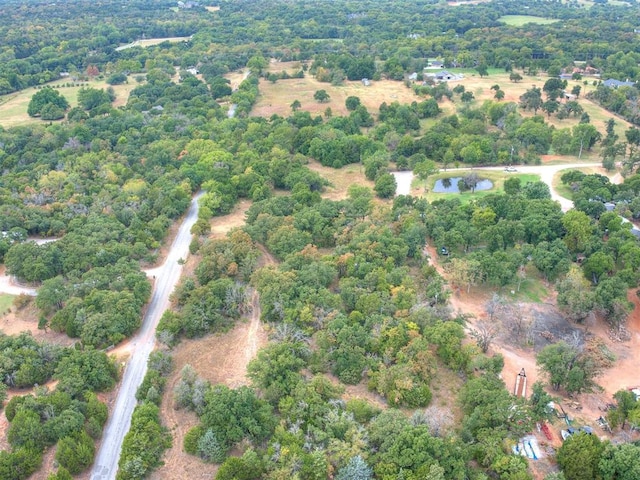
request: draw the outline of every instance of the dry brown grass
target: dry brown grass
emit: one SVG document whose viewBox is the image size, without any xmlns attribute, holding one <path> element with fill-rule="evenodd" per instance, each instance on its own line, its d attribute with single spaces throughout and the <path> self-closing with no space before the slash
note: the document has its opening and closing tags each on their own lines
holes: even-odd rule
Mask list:
<svg viewBox="0 0 640 480">
<path fill-rule="evenodd" d="M 472 92 L 476 98 L 472 105 L 480 105 L 486 100 L 494 100 L 494 92 L 491 87 L 498 84 L 505 93 L 504 102 L 513 102 L 518 103 L 521 95 L 527 90 L 535 86 L 541 89 L 549 78 L 545 75 L 539 75 L 534 77 L 523 75 L 524 79 L 516 84 L 508 79 L 510 74 L 506 73 L 493 74 L 482 78 L 476 74 L 467 74 L 463 80 L 451 83 L 451 89 L 460 83 L 468 91 Z M 592 123 L 598 130 L 604 134 L 606 127 L 606 121 L 610 118 L 614 118 L 616 122 L 616 133 L 623 137 L 624 131 L 632 125 L 622 119 L 617 117 L 591 101 L 585 98 L 586 93 L 592 91 L 596 88 L 591 84 L 594 79 L 588 78 L 589 85 L 585 86 L 582 81 L 568 80 L 567 91 L 571 91 L 574 86 L 580 85 L 582 90 L 578 102 L 589 115 Z M 548 117 L 539 109 L 538 114 L 545 116 L 545 121 L 557 128 L 571 128 L 579 123 L 580 118 L 569 118 L 561 121 L 554 115 Z M 534 112 L 518 109 L 519 113 L 525 116 L 532 116 Z M 457 105 L 462 104 L 456 95 L 454 99 Z"/>
<path fill-rule="evenodd" d="M 363 168 L 357 164 L 348 165 L 338 169 L 323 166 L 318 162 L 311 160 L 308 165 L 309 169 L 318 173 L 324 178 L 328 180 L 331 184 L 322 195 L 323 198 L 338 201 L 346 198 L 348 189 L 350 185 L 354 184 L 366 186 L 373 188 L 374 182 L 367 180 L 364 175 Z"/>
<path fill-rule="evenodd" d="M 389 103 L 396 101 L 402 104 L 407 104 L 413 101 L 421 101 L 420 97 L 416 96 L 411 89 L 406 87 L 402 82 L 386 80 L 371 82 L 371 86 L 364 86 L 361 81 L 346 81 L 342 86 L 334 86 L 328 83 L 319 82 L 309 75 L 304 78 L 279 80 L 275 84 L 261 78 L 259 87 L 260 95 L 250 115 L 268 117 L 274 114 L 288 117 L 291 113 L 290 104 L 297 99 L 301 104 L 301 110 L 308 111 L 313 115 L 321 115 L 329 107 L 334 115 L 349 115 L 345 105 L 346 98 L 350 96 L 356 96 L 360 98 L 361 102 L 372 114 L 378 112 L 380 104 L 384 102 Z M 330 97 L 330 101 L 323 103 L 318 103 L 313 97 L 315 92 L 322 89 L 326 90 Z M 284 69 L 279 65 L 271 67 L 277 72 Z"/>
</svg>

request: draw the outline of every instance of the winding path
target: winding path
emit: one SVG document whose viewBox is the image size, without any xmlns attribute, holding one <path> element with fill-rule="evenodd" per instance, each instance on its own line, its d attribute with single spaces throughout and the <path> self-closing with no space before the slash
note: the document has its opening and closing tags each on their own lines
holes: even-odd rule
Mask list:
<svg viewBox="0 0 640 480">
<path fill-rule="evenodd" d="M 169 297 L 179 280 L 182 272 L 181 259 L 186 259 L 191 239 L 191 229 L 197 219 L 198 211 L 198 200 L 202 194 L 198 194 L 192 201 L 189 209 L 172 244 L 164 264 L 156 270 L 156 282 L 150 302 L 140 330 L 136 336 L 131 339 L 131 355 L 126 367 L 116 400 L 115 406 L 106 426 L 98 453 L 95 460 L 91 475 L 91 480 L 115 480 L 123 440 L 131 424 L 131 416 L 136 403 L 135 394 L 146 372 L 148 358 L 155 345 L 155 330 L 162 315 L 169 306 Z"/>
</svg>

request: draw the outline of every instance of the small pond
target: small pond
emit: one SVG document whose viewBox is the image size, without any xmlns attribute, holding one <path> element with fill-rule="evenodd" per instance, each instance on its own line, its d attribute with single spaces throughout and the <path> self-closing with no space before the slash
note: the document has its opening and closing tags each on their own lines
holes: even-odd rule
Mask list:
<svg viewBox="0 0 640 480">
<path fill-rule="evenodd" d="M 438 193 L 459 193 L 460 191 L 458 187 L 458 181 L 462 179 L 462 177 L 450 177 L 437 180 L 431 192 Z M 493 187 L 493 183 L 489 180 L 480 178 L 475 188 L 475 191 L 482 191 L 491 189 Z"/>
</svg>

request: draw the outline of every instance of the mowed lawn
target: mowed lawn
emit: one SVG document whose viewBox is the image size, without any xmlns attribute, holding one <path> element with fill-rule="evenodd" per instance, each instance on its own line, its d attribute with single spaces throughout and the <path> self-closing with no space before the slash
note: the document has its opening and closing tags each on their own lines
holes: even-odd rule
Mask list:
<svg viewBox="0 0 640 480">
<path fill-rule="evenodd" d="M 15 297 L 13 295 L 5 294 L 0 294 L 0 316 L 4 315 L 4 314 L 10 310 L 12 304 Z"/>
<path fill-rule="evenodd" d="M 7 128 L 26 124 L 43 122 L 38 118 L 29 117 L 27 110 L 28 105 L 33 95 L 40 90 L 33 88 L 29 88 L 21 91 L 2 96 L 0 96 L 0 126 Z M 78 86 L 68 87 L 64 86 L 67 82 L 63 79 L 46 84 L 53 87 L 60 84 L 60 88 L 56 88 L 67 100 L 72 108 L 78 105 L 78 92 L 82 87 Z M 130 93 L 138 84 L 131 75 L 127 84 L 115 85 L 113 87 L 116 94 L 116 98 L 113 104 L 115 106 L 121 106 L 126 104 Z M 100 89 L 105 89 L 110 86 L 103 80 L 93 80 L 95 81 L 83 82 L 88 87 Z"/>
<path fill-rule="evenodd" d="M 412 183 L 412 195 L 417 196 L 424 196 L 431 202 L 440 199 L 447 199 L 458 198 L 463 204 L 497 192 L 502 192 L 505 180 L 509 178 L 519 178 L 522 185 L 531 182 L 540 181 L 540 177 L 534 174 L 508 173 L 500 171 L 478 170 L 465 170 L 441 171 L 439 173 L 431 176 L 427 179 L 426 184 L 427 191 L 425 196 L 425 181 L 422 181 L 415 177 Z M 434 193 L 433 190 L 436 181 L 447 178 L 463 177 L 472 172 L 477 173 L 480 178 L 490 180 L 493 185 L 489 190 L 477 191 L 472 193 L 469 191 L 458 193 Z"/>
<path fill-rule="evenodd" d="M 557 19 L 553 19 L 545 17 L 534 16 L 524 15 L 504 15 L 497 20 L 505 23 L 510 26 L 521 26 L 525 25 L 529 23 L 540 24 L 550 24 L 560 21 Z"/>
</svg>

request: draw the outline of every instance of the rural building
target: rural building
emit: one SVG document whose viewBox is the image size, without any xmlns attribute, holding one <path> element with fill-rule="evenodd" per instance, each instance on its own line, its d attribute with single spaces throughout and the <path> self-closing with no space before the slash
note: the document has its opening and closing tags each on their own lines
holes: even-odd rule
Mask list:
<svg viewBox="0 0 640 480">
<path fill-rule="evenodd" d="M 434 73 L 429 73 L 425 74 L 425 78 L 429 79 L 429 78 L 434 80 L 437 82 L 441 82 L 458 81 L 464 78 L 462 74 L 457 74 L 449 72 L 443 69 L 442 71 Z"/>
<path fill-rule="evenodd" d="M 369 79 L 365 78 L 362 79 L 362 84 L 365 86 L 370 86 L 370 84 L 371 84 Z"/>
<path fill-rule="evenodd" d="M 435 60 L 433 61 L 429 61 L 427 67 L 428 68 L 433 68 L 431 69 L 440 68 L 440 69 L 444 68 L 444 63 L 440 61 Z"/>
<path fill-rule="evenodd" d="M 610 88 L 616 88 L 630 86 L 634 86 L 636 82 L 626 81 L 621 81 L 614 79 L 608 79 L 603 82 L 603 86 Z"/>
</svg>

